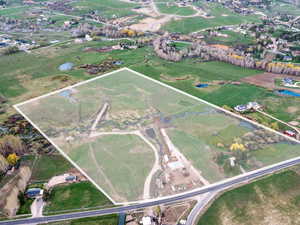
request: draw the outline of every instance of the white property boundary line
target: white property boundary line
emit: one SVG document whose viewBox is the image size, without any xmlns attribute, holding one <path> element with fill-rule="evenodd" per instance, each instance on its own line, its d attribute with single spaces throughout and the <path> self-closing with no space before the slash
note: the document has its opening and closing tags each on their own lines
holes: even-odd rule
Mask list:
<svg viewBox="0 0 300 225">
<path fill-rule="evenodd" d="M 119 69 L 97 77 L 84 81 L 78 83 L 74 85 L 69 86 L 31 99 L 15 105 L 13 107 L 26 119 L 56 148 L 68 161 L 91 181 L 113 204 L 118 205 L 125 205 L 142 203 L 166 199 L 172 196 L 180 196 L 180 195 L 211 187 L 215 185 L 224 183 L 229 181 L 234 180 L 240 177 L 246 177 L 251 174 L 269 168 L 289 162 L 295 160 L 300 159 L 300 156 L 291 159 L 267 166 L 242 174 L 229 178 L 198 188 L 188 191 L 177 194 L 162 197 L 158 198 L 139 200 L 140 201 L 120 202 L 116 202 L 92 179 L 74 162 L 70 158 L 65 152 L 61 149 L 35 124 L 18 108 L 23 105 L 58 93 L 62 91 L 66 90 L 100 79 L 121 71 L 129 71 L 139 76 L 161 85 L 179 93 L 185 95 L 198 101 L 206 104 L 225 113 L 265 129 L 278 135 L 282 136 L 291 141 L 300 144 L 300 141 L 285 135 L 281 133 L 263 125 L 243 117 L 206 101 L 173 87 L 154 79 L 135 71 L 125 67 L 120 69 Z"/>
</svg>

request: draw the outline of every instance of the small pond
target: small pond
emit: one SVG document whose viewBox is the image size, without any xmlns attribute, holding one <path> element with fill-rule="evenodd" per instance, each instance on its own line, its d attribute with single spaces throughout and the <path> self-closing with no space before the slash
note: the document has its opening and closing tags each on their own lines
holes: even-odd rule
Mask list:
<svg viewBox="0 0 300 225">
<path fill-rule="evenodd" d="M 287 90 L 280 90 L 276 91 L 276 92 L 281 95 L 286 95 L 296 97 L 300 97 L 300 93 L 297 93 L 293 91 Z"/>
<path fill-rule="evenodd" d="M 209 86 L 208 84 L 200 84 L 202 83 L 198 84 L 195 86 L 198 88 L 205 88 Z"/>
</svg>

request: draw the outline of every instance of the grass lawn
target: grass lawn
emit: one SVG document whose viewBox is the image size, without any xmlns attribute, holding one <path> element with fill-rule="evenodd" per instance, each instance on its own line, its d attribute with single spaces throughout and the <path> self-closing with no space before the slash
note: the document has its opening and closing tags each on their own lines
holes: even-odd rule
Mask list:
<svg viewBox="0 0 300 225">
<path fill-rule="evenodd" d="M 265 165 L 270 165 L 276 163 L 293 158 L 298 157 L 299 157 L 300 150 L 298 145 L 290 145 L 282 143 L 274 145 L 270 145 L 266 148 L 254 151 L 253 154 L 257 160 L 261 161 Z"/>
<path fill-rule="evenodd" d="M 210 102 L 212 102 L 220 106 L 227 105 L 231 107 L 235 106 L 239 104 L 243 104 L 248 102 L 250 101 L 254 101 L 270 96 L 274 96 L 273 93 L 266 90 L 262 88 L 259 88 L 255 86 L 246 84 L 242 84 L 240 85 L 226 85 L 215 91 L 215 93 L 202 95 L 203 98 Z"/>
<path fill-rule="evenodd" d="M 214 136 L 212 134 L 209 138 L 209 143 L 213 144 L 215 146 L 219 143 L 221 143 L 227 146 L 229 146 L 233 143 L 235 138 L 240 136 L 250 131 L 250 129 L 245 128 L 245 127 L 233 125 L 231 125 L 227 127 L 219 132 L 218 135 Z"/>
<path fill-rule="evenodd" d="M 197 225 L 222 225 L 226 219 L 226 224 L 230 224 L 234 225 L 241 224 L 253 225 L 270 224 L 276 224 L 273 222 L 286 219 L 288 225 L 296 224 L 299 204 L 297 200 L 300 195 L 300 175 L 293 171 L 286 171 L 279 174 L 276 174 L 255 182 L 227 192 L 221 195 L 204 214 L 200 219 Z M 277 215 L 274 218 L 274 213 Z"/>
<path fill-rule="evenodd" d="M 283 96 L 279 97 L 275 96 L 277 97 L 270 97 L 262 99 L 259 102 L 265 106 L 265 111 L 270 114 L 286 122 L 289 122 L 293 120 L 299 120 L 300 106 L 300 98 L 294 97 L 287 97 Z"/>
<path fill-rule="evenodd" d="M 116 201 L 131 201 L 140 199 L 143 192 L 144 182 L 152 167 L 154 162 L 154 154 L 151 148 L 139 137 L 135 135 L 106 135 L 96 139 L 91 145 L 84 144 L 77 148 L 72 150 L 70 157 L 82 168 L 86 171 L 93 180 L 100 186 Z"/>
<path fill-rule="evenodd" d="M 227 45 L 233 46 L 237 44 L 252 44 L 254 40 L 253 38 L 247 35 L 242 34 L 237 32 L 226 30 L 224 31 L 220 31 L 221 34 L 227 35 L 227 37 L 221 36 L 209 38 L 206 39 L 207 44 L 208 43 L 215 43 Z"/>
<path fill-rule="evenodd" d="M 206 92 L 204 88 L 204 90 L 198 89 L 193 86 L 192 82 L 188 81 L 181 81 L 171 85 L 179 89 L 183 90 L 190 94 L 201 98 L 207 101 L 220 106 L 229 105 L 227 106 L 233 107 L 239 104 L 244 104 L 250 101 L 256 101 L 270 96 L 274 96 L 274 94 L 262 88 L 257 87 L 252 85 L 245 84 L 235 85 L 230 84 L 222 86 L 212 92 Z"/>
<path fill-rule="evenodd" d="M 192 59 L 186 59 L 180 62 L 170 62 L 154 57 L 147 64 L 143 63 L 132 65 L 131 68 L 136 70 L 147 75 L 159 79 L 160 74 L 165 74 L 169 76 L 178 77 L 188 75 L 192 75 L 200 81 L 204 82 L 216 80 L 238 80 L 244 77 L 256 74 L 261 73 L 261 71 L 242 68 L 229 64 L 221 62 L 205 62 L 199 63 Z"/>
<path fill-rule="evenodd" d="M 14 7 L 10 8 L 0 9 L 0 16 L 3 16 L 15 19 L 20 19 L 24 17 L 24 11 L 28 10 L 31 7 L 27 6 L 21 6 L 23 7 L 19 6 L 21 7 Z"/>
<path fill-rule="evenodd" d="M 68 162 L 63 156 L 59 154 L 60 155 L 42 155 L 38 156 L 38 158 L 32 172 L 32 177 L 30 178 L 34 181 L 39 181 L 43 180 L 46 181 L 50 179 L 52 177 L 56 175 L 59 175 L 64 173 L 72 167 L 71 163 Z"/>
<path fill-rule="evenodd" d="M 112 206 L 112 204 L 99 190 L 94 187 L 92 183 L 86 181 L 86 182 L 75 183 L 67 185 L 63 185 L 54 187 L 50 194 L 49 200 L 45 208 L 45 213 L 53 213 L 57 211 L 83 209 L 83 208 L 103 206 Z"/>
<path fill-rule="evenodd" d="M 85 14 L 93 10 L 100 12 L 102 17 L 103 16 L 107 18 L 113 18 L 113 16 L 117 17 L 121 17 L 133 15 L 137 14 L 132 10 L 132 9 L 140 5 L 135 3 L 130 3 L 118 0 L 104 0 L 106 1 L 100 0 L 80 0 L 82 1 L 77 1 L 71 4 L 75 9 L 74 13 L 72 14 L 81 15 Z"/>
<path fill-rule="evenodd" d="M 184 18 L 180 20 L 174 20 L 168 23 L 162 27 L 162 29 L 171 32 L 179 32 L 187 34 L 193 32 L 204 29 L 221 26 L 228 25 L 236 25 L 244 23 L 259 22 L 261 21 L 257 15 L 241 15 L 234 12 L 224 7 L 217 3 L 208 3 L 204 4 L 204 5 L 200 3 L 203 8 L 210 14 L 211 18 L 195 17 L 188 18 Z"/>
<path fill-rule="evenodd" d="M 123 66 L 128 67 L 142 73 L 155 79 L 160 80 L 191 94 L 204 99 L 220 106 L 227 105 L 232 106 L 250 101 L 269 99 L 277 99 L 282 98 L 265 89 L 250 84 L 214 86 L 212 91 L 208 91 L 209 88 L 205 89 L 194 88 L 195 81 L 202 82 L 207 82 L 217 80 L 229 80 L 238 81 L 240 78 L 261 73 L 261 71 L 242 68 L 229 64 L 221 62 L 208 62 L 200 63 L 192 59 L 187 59 L 177 63 L 164 60 L 157 57 L 151 48 L 147 47 L 141 48 L 134 50 L 114 51 L 107 53 L 83 52 L 84 47 L 98 47 L 116 44 L 116 42 L 96 41 L 78 45 L 64 45 L 53 48 L 38 50 L 33 54 L 20 53 L 12 56 L 5 56 L 0 57 L 0 93 L 11 100 L 11 104 L 23 101 L 49 92 L 77 81 L 93 77 L 86 74 L 84 70 L 80 69 L 76 69 L 65 72 L 60 72 L 57 67 L 66 62 L 73 62 L 76 66 L 87 63 L 98 63 L 110 57 L 116 60 L 120 60 L 124 62 Z M 175 82 L 168 82 L 160 78 L 161 73 L 171 77 L 179 77 L 187 75 L 191 75 L 194 79 Z M 53 81 L 52 78 L 58 75 L 68 75 L 71 79 L 70 83 L 62 83 Z M 279 118 L 288 117 L 293 114 L 284 111 L 284 107 L 280 108 L 274 107 L 273 112 L 280 112 Z"/>
<path fill-rule="evenodd" d="M 175 46 L 177 50 L 181 50 L 186 48 L 192 45 L 190 44 L 192 43 L 186 42 L 187 43 L 184 42 L 174 42 Z"/>
<path fill-rule="evenodd" d="M 84 45 L 63 45 L 60 47 L 55 47 L 47 49 L 40 49 L 35 51 L 34 54 L 28 54 L 23 52 L 7 56 L 0 56 L 0 72 L 1 70 L 0 79 L 0 94 L 8 98 L 13 98 L 30 91 L 32 98 L 36 92 L 36 96 L 41 95 L 44 88 L 44 93 L 56 88 L 60 86 L 50 79 L 46 82 L 44 81 L 40 84 L 32 85 L 31 81 L 27 86 L 27 82 L 33 79 L 40 79 L 57 75 L 68 75 L 72 77 L 76 80 L 79 79 L 86 79 L 90 76 L 85 75 L 83 70 L 75 70 L 64 72 L 60 72 L 57 67 L 66 62 L 72 62 L 76 65 L 86 63 L 97 63 L 104 59 L 99 54 L 85 53 L 82 51 Z M 100 47 L 107 44 L 111 45 L 115 43 L 115 42 L 104 43 L 94 42 L 84 46 L 95 46 Z M 80 61 L 77 57 L 79 53 L 81 56 Z"/>
<path fill-rule="evenodd" d="M 108 215 L 99 217 L 84 218 L 68 221 L 63 221 L 51 223 L 47 223 L 50 225 L 117 225 L 118 223 L 118 216 L 116 215 Z"/>
<path fill-rule="evenodd" d="M 159 3 L 155 3 L 159 11 L 160 12 L 164 14 L 169 14 L 183 16 L 189 16 L 195 14 L 196 12 L 195 10 L 188 6 L 186 7 L 179 7 L 174 3 L 169 3 L 157 2 Z"/>
<path fill-rule="evenodd" d="M 69 75 L 74 81 L 87 79 L 91 77 L 85 74 L 84 70 L 75 69 L 67 72 L 60 72 L 57 68 L 62 64 L 66 62 L 73 62 L 76 66 L 87 63 L 98 63 L 109 57 L 123 61 L 125 66 L 130 67 L 149 76 L 159 79 L 160 74 L 166 74 L 172 76 L 179 76 L 186 75 L 187 72 L 198 77 L 203 81 L 212 80 L 237 80 L 245 76 L 253 75 L 259 73 L 259 71 L 240 68 L 229 64 L 218 62 L 196 63 L 192 60 L 185 60 L 178 63 L 168 62 L 157 57 L 149 47 L 134 50 L 116 51 L 101 54 L 92 52 L 87 53 L 82 51 L 84 47 L 99 47 L 107 45 L 112 45 L 116 42 L 106 42 L 95 42 L 79 45 L 63 45 L 63 47 L 58 47 L 35 51 L 35 54 L 20 53 L 13 55 L 0 57 L 0 66 L 1 70 L 0 77 L 0 93 L 6 97 L 11 99 L 13 98 L 18 102 L 25 100 L 25 99 L 16 97 L 29 92 L 31 94 L 26 99 L 43 94 L 53 90 L 60 86 L 65 85 L 51 81 L 51 77 L 58 75 Z M 37 89 L 32 87 L 33 80 L 36 80 Z M 78 59 L 78 54 L 81 57 Z"/>
<path fill-rule="evenodd" d="M 162 31 L 163 30 L 171 32 L 180 32 L 184 34 L 186 34 L 204 29 L 217 27 L 227 25 L 236 25 L 244 23 L 256 22 L 260 22 L 255 18 L 257 17 L 250 17 L 238 15 L 233 15 L 231 16 L 211 18 L 194 17 L 190 18 L 184 18 L 180 20 L 174 20 L 166 24 L 162 27 Z"/>
</svg>

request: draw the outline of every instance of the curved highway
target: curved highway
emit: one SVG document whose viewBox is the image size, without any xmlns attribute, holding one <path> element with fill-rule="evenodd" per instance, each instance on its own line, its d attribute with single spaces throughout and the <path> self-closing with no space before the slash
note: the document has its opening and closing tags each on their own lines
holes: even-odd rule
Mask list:
<svg viewBox="0 0 300 225">
<path fill-rule="evenodd" d="M 0 222 L 0 225 L 20 225 L 36 223 L 45 223 L 66 220 L 76 219 L 80 218 L 98 216 L 110 214 L 116 214 L 129 211 L 148 207 L 162 204 L 171 203 L 197 196 L 208 192 L 212 192 L 228 188 L 241 183 L 248 182 L 252 180 L 275 172 L 295 165 L 300 164 L 300 158 L 297 158 L 284 162 L 265 168 L 254 171 L 220 183 L 204 188 L 187 193 L 183 193 L 179 195 L 173 196 L 168 197 L 163 199 L 140 203 L 133 204 L 131 205 L 90 211 L 78 212 L 49 216 L 32 218 L 26 218 L 13 220 L 3 221 Z"/>
</svg>

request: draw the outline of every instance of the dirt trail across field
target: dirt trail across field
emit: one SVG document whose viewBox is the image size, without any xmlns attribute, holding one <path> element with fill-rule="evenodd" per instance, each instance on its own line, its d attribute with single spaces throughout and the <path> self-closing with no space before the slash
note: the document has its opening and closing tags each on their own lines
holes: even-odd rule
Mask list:
<svg viewBox="0 0 300 225">
<path fill-rule="evenodd" d="M 148 7 L 143 7 L 134 11 L 139 12 L 137 13 L 142 13 L 150 17 L 143 19 L 136 24 L 131 25 L 130 28 L 134 30 L 145 32 L 148 31 L 152 32 L 156 32 L 159 31 L 162 26 L 168 22 L 174 19 L 177 19 L 195 17 L 200 16 L 206 18 L 205 13 L 200 9 L 193 5 L 188 5 L 196 12 L 192 15 L 188 15 L 184 16 L 185 15 L 169 14 L 160 12 L 157 6 L 157 4 L 162 4 L 160 3 L 166 4 L 166 2 L 156 2 L 152 0 L 149 5 Z M 180 9 L 180 6 L 177 7 Z"/>
<path fill-rule="evenodd" d="M 154 175 L 157 171 L 161 169 L 159 161 L 159 157 L 158 152 L 159 151 L 145 136 L 140 133 L 140 137 L 153 149 L 155 156 L 155 162 L 152 168 L 145 181 L 143 195 L 143 199 L 150 199 L 151 195 L 151 181 Z"/>
<path fill-rule="evenodd" d="M 114 194 L 112 195 L 118 198 L 121 198 L 116 190 L 113 185 L 103 171 L 101 167 L 98 163 L 98 162 L 94 153 L 94 150 L 91 144 L 89 144 L 89 153 L 90 157 L 93 161 L 93 162 L 96 167 L 98 173 L 103 177 L 105 182 L 108 186 L 112 192 Z M 126 199 L 125 200 L 126 202 Z"/>
<path fill-rule="evenodd" d="M 145 32 L 147 31 L 154 32 L 158 32 L 156 31 L 160 30 L 161 26 L 170 21 L 173 17 L 169 15 L 161 18 L 155 18 L 149 17 L 144 19 L 140 21 L 139 22 L 139 23 L 131 25 L 130 28 L 134 30 Z"/>
<path fill-rule="evenodd" d="M 134 131 L 113 132 L 92 132 L 89 137 L 93 138 L 94 137 L 98 137 L 104 135 L 136 135 L 141 138 L 144 142 L 148 144 L 154 152 L 155 156 L 155 162 L 149 174 L 148 174 L 144 184 L 143 199 L 149 199 L 151 196 L 151 189 L 150 191 L 152 177 L 153 177 L 156 172 L 157 171 L 161 168 L 159 163 L 159 159 L 158 150 L 142 133 L 141 131 L 136 130 Z"/>
<path fill-rule="evenodd" d="M 210 184 L 201 174 L 198 170 L 194 168 L 194 167 L 186 158 L 177 148 L 172 142 L 166 132 L 165 129 L 161 128 L 161 132 L 165 141 L 168 146 L 168 147 L 172 153 L 186 165 L 190 165 L 190 170 L 193 171 L 194 174 L 196 174 L 201 182 L 202 183 L 205 185 L 209 185 Z"/>
<path fill-rule="evenodd" d="M 101 119 L 102 119 L 109 106 L 110 105 L 106 102 L 101 108 L 91 128 L 91 131 L 95 131 L 96 129 L 96 127 Z"/>
</svg>

